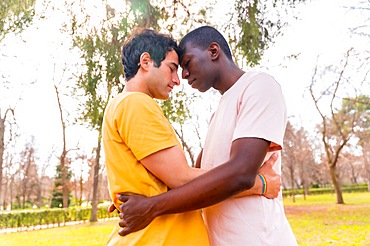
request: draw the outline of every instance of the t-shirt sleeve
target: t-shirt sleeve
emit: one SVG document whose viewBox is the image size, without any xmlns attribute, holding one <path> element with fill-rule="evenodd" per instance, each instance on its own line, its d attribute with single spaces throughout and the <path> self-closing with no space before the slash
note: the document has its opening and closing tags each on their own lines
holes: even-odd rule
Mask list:
<svg viewBox="0 0 370 246">
<path fill-rule="evenodd" d="M 251 78 L 245 90 L 242 94 L 238 103 L 238 113 L 235 131 L 234 130 L 233 140 L 245 137 L 253 137 L 260 138 L 271 141 L 270 147 L 270 151 L 282 149 L 286 122 L 286 107 L 285 100 L 282 93 L 281 88 L 274 78 L 265 73 L 261 73 Z"/>
<path fill-rule="evenodd" d="M 138 160 L 140 160 L 160 150 L 174 146 L 177 144 L 177 139 L 171 126 L 158 105 L 153 99 L 146 95 L 142 94 L 133 94 L 124 99 L 115 112 L 114 116 L 116 127 L 122 139 Z"/>
</svg>

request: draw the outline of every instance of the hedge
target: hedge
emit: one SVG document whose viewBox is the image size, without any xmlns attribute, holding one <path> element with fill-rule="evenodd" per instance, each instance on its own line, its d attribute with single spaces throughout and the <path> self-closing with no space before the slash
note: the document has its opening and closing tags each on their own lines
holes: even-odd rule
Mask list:
<svg viewBox="0 0 370 246">
<path fill-rule="evenodd" d="M 359 185 L 345 185 L 341 186 L 341 188 L 342 192 L 346 193 L 359 192 L 364 192 L 368 191 L 368 188 L 367 184 L 361 184 Z M 335 193 L 334 187 L 327 187 L 323 188 L 310 188 L 309 190 L 309 195 L 326 194 Z M 286 190 L 283 190 L 283 196 L 292 196 L 293 191 L 290 189 Z M 303 195 L 304 190 L 302 189 L 295 189 L 294 191 L 295 195 Z"/>
<path fill-rule="evenodd" d="M 0 211 L 0 229 L 25 227 L 29 228 L 44 225 L 53 225 L 57 224 L 58 226 L 63 225 L 67 222 L 76 221 L 85 221 L 89 219 L 91 214 L 91 207 L 82 208 L 76 207 L 69 208 L 40 209 L 36 210 L 28 210 Z M 116 217 L 119 215 L 116 213 L 108 213 L 107 208 L 109 206 L 98 206 L 98 219 L 104 219 L 109 218 Z"/>
</svg>

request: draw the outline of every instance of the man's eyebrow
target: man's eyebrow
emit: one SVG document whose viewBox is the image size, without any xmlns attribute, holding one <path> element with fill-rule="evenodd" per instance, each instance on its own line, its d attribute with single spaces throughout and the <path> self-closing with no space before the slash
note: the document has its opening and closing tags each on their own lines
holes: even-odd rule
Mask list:
<svg viewBox="0 0 370 246">
<path fill-rule="evenodd" d="M 170 64 L 174 65 L 176 68 L 177 70 L 179 66 L 178 64 L 174 62 L 170 62 Z"/>
</svg>

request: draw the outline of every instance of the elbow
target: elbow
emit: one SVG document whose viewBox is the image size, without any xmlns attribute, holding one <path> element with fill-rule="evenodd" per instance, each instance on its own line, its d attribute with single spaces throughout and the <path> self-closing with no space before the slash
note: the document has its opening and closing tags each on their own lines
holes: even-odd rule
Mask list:
<svg viewBox="0 0 370 246">
<path fill-rule="evenodd" d="M 251 189 L 255 184 L 255 181 L 256 175 L 246 174 L 240 173 L 236 179 L 237 189 L 238 191 L 242 191 Z"/>
</svg>

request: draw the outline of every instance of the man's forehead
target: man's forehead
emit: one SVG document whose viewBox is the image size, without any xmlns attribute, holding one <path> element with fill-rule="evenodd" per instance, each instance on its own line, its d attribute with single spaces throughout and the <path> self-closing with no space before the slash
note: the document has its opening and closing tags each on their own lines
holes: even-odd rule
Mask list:
<svg viewBox="0 0 370 246">
<path fill-rule="evenodd" d="M 168 52 L 165 57 L 165 60 L 171 63 L 175 63 L 177 66 L 179 62 L 179 58 L 177 52 L 174 50 L 172 50 Z"/>
<path fill-rule="evenodd" d="M 194 52 L 198 50 L 203 50 L 200 47 L 194 44 L 193 45 L 190 41 L 188 42 L 184 45 L 184 46 L 182 50 L 182 57 L 187 56 L 185 55 L 190 55 L 194 54 Z"/>
</svg>

